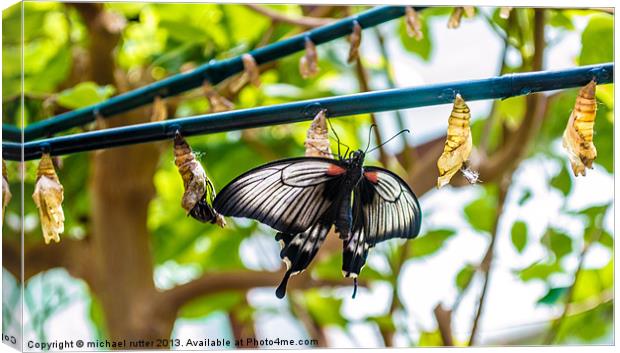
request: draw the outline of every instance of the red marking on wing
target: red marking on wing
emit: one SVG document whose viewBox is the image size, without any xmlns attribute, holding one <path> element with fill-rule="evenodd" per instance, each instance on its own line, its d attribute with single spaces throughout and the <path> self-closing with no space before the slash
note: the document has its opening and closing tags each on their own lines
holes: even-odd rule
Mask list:
<svg viewBox="0 0 620 353">
<path fill-rule="evenodd" d="M 331 176 L 335 176 L 344 174 L 346 171 L 347 170 L 343 168 L 334 164 L 330 164 L 326 172 L 327 175 Z"/>
<path fill-rule="evenodd" d="M 378 176 L 377 172 L 364 172 L 364 177 L 370 182 L 374 184 L 378 184 L 379 182 Z"/>
</svg>

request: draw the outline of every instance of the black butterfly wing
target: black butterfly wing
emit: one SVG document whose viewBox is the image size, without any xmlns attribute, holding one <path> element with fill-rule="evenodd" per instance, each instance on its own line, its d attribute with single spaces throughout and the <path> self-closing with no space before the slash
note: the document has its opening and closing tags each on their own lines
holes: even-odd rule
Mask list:
<svg viewBox="0 0 620 353">
<path fill-rule="evenodd" d="M 405 182 L 395 174 L 385 169 L 376 167 L 364 167 L 363 177 L 354 190 L 352 236 L 344 242 L 343 257 L 343 274 L 347 277 L 356 277 L 365 263 L 369 248 L 382 241 L 393 238 L 404 238 L 408 239 L 415 238 L 419 233 L 422 215 L 416 196 Z"/>
<path fill-rule="evenodd" d="M 326 237 L 333 223 L 328 217 L 323 216 L 319 221 L 314 224 L 304 232 L 296 234 L 282 233 L 281 232 L 276 235 L 276 240 L 280 242 L 281 248 L 280 256 L 286 265 L 287 271 L 282 281 L 276 291 L 276 295 L 279 299 L 284 297 L 288 280 L 291 276 L 305 270 L 315 256 Z"/>
<path fill-rule="evenodd" d="M 339 161 L 317 157 L 300 157 L 273 162 L 253 169 L 241 175 L 227 185 L 217 196 L 213 204 L 216 211 L 225 216 L 244 217 L 257 220 L 283 233 L 292 234 L 302 233 L 316 223 L 338 197 L 340 186 L 346 174 L 346 169 Z"/>
<path fill-rule="evenodd" d="M 363 177 L 355 191 L 356 197 L 360 199 L 364 216 L 364 230 L 367 235 L 367 241 L 372 248 L 376 243 L 393 238 L 402 238 L 411 239 L 416 237 L 420 232 L 422 214 L 417 198 L 406 182 L 397 175 L 388 170 L 377 167 L 364 167 Z"/>
</svg>

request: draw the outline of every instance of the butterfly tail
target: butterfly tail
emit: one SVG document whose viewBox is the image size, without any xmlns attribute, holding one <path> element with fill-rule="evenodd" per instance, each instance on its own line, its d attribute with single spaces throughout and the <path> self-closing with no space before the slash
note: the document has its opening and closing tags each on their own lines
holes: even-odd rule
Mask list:
<svg viewBox="0 0 620 353">
<path fill-rule="evenodd" d="M 291 270 L 288 270 L 282 280 L 279 286 L 277 287 L 276 291 L 276 295 L 280 300 L 284 297 L 286 293 L 286 289 L 288 281 L 291 275 Z"/>
<path fill-rule="evenodd" d="M 357 291 L 359 274 L 366 261 L 370 245 L 365 242 L 363 227 L 359 222 L 355 222 L 353 232 L 350 238 L 344 241 L 343 242 L 343 259 L 342 272 L 345 277 L 349 278 L 353 278 L 354 290 L 351 298 L 355 298 Z M 359 221 L 360 217 L 355 220 Z"/>
<path fill-rule="evenodd" d="M 355 231 L 349 239 L 343 242 L 343 259 L 342 272 L 345 277 L 356 279 L 365 263 L 368 253 L 369 245 L 364 242 L 363 232 L 359 231 Z"/>
<path fill-rule="evenodd" d="M 277 298 L 282 298 L 285 293 L 288 280 L 291 275 L 295 275 L 305 270 L 311 262 L 315 256 L 323 242 L 331 226 L 330 222 L 323 222 L 319 221 L 304 232 L 296 234 L 282 233 L 277 233 L 276 240 L 280 243 L 281 247 L 280 257 L 287 266 L 287 271 L 283 279 L 276 292 Z"/>
</svg>

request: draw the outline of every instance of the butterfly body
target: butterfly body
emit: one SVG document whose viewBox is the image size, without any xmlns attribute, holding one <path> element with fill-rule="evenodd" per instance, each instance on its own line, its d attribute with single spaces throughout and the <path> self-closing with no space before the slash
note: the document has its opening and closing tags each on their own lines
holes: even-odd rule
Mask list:
<svg viewBox="0 0 620 353">
<path fill-rule="evenodd" d="M 336 231 L 339 235 L 340 239 L 348 239 L 351 233 L 352 217 L 352 194 L 358 183 L 362 180 L 363 170 L 363 163 L 365 155 L 363 151 L 354 151 L 349 158 L 338 161 L 343 165 L 343 179 L 341 183 L 340 200 L 334 204 L 336 213 L 334 220 Z"/>
<path fill-rule="evenodd" d="M 280 256 L 286 265 L 287 271 L 275 294 L 281 299 L 284 295 L 289 277 L 306 269 L 318 251 L 333 225 L 343 242 L 343 274 L 347 277 L 356 278 L 365 262 L 369 249 L 379 242 L 391 238 L 414 238 L 420 229 L 421 213 L 417 199 L 406 183 L 398 176 L 383 168 L 363 166 L 365 153 L 359 150 L 351 152 L 346 158 L 334 159 L 319 157 L 303 157 L 280 160 L 260 166 L 241 175 L 224 187 L 213 202 L 215 210 L 222 215 L 255 219 L 277 230 L 276 240 L 281 244 Z"/>
</svg>

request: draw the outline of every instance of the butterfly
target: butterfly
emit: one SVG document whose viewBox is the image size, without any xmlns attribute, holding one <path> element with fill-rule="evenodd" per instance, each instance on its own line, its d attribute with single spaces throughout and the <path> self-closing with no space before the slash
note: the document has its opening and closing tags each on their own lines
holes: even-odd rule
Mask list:
<svg viewBox="0 0 620 353">
<path fill-rule="evenodd" d="M 405 181 L 387 169 L 363 165 L 367 149 L 347 152 L 336 159 L 320 157 L 298 157 L 271 162 L 253 169 L 237 177 L 223 188 L 212 203 L 217 212 L 225 216 L 250 218 L 270 226 L 278 231 L 276 239 L 281 245 L 280 256 L 288 269 L 276 292 L 278 298 L 284 298 L 289 277 L 304 271 L 314 258 L 333 225 L 343 243 L 343 257 L 342 272 L 345 277 L 354 279 L 354 298 L 357 287 L 357 278 L 366 261 L 369 249 L 382 241 L 393 238 L 414 239 L 419 233 L 422 215 L 417 198 Z"/>
</svg>

